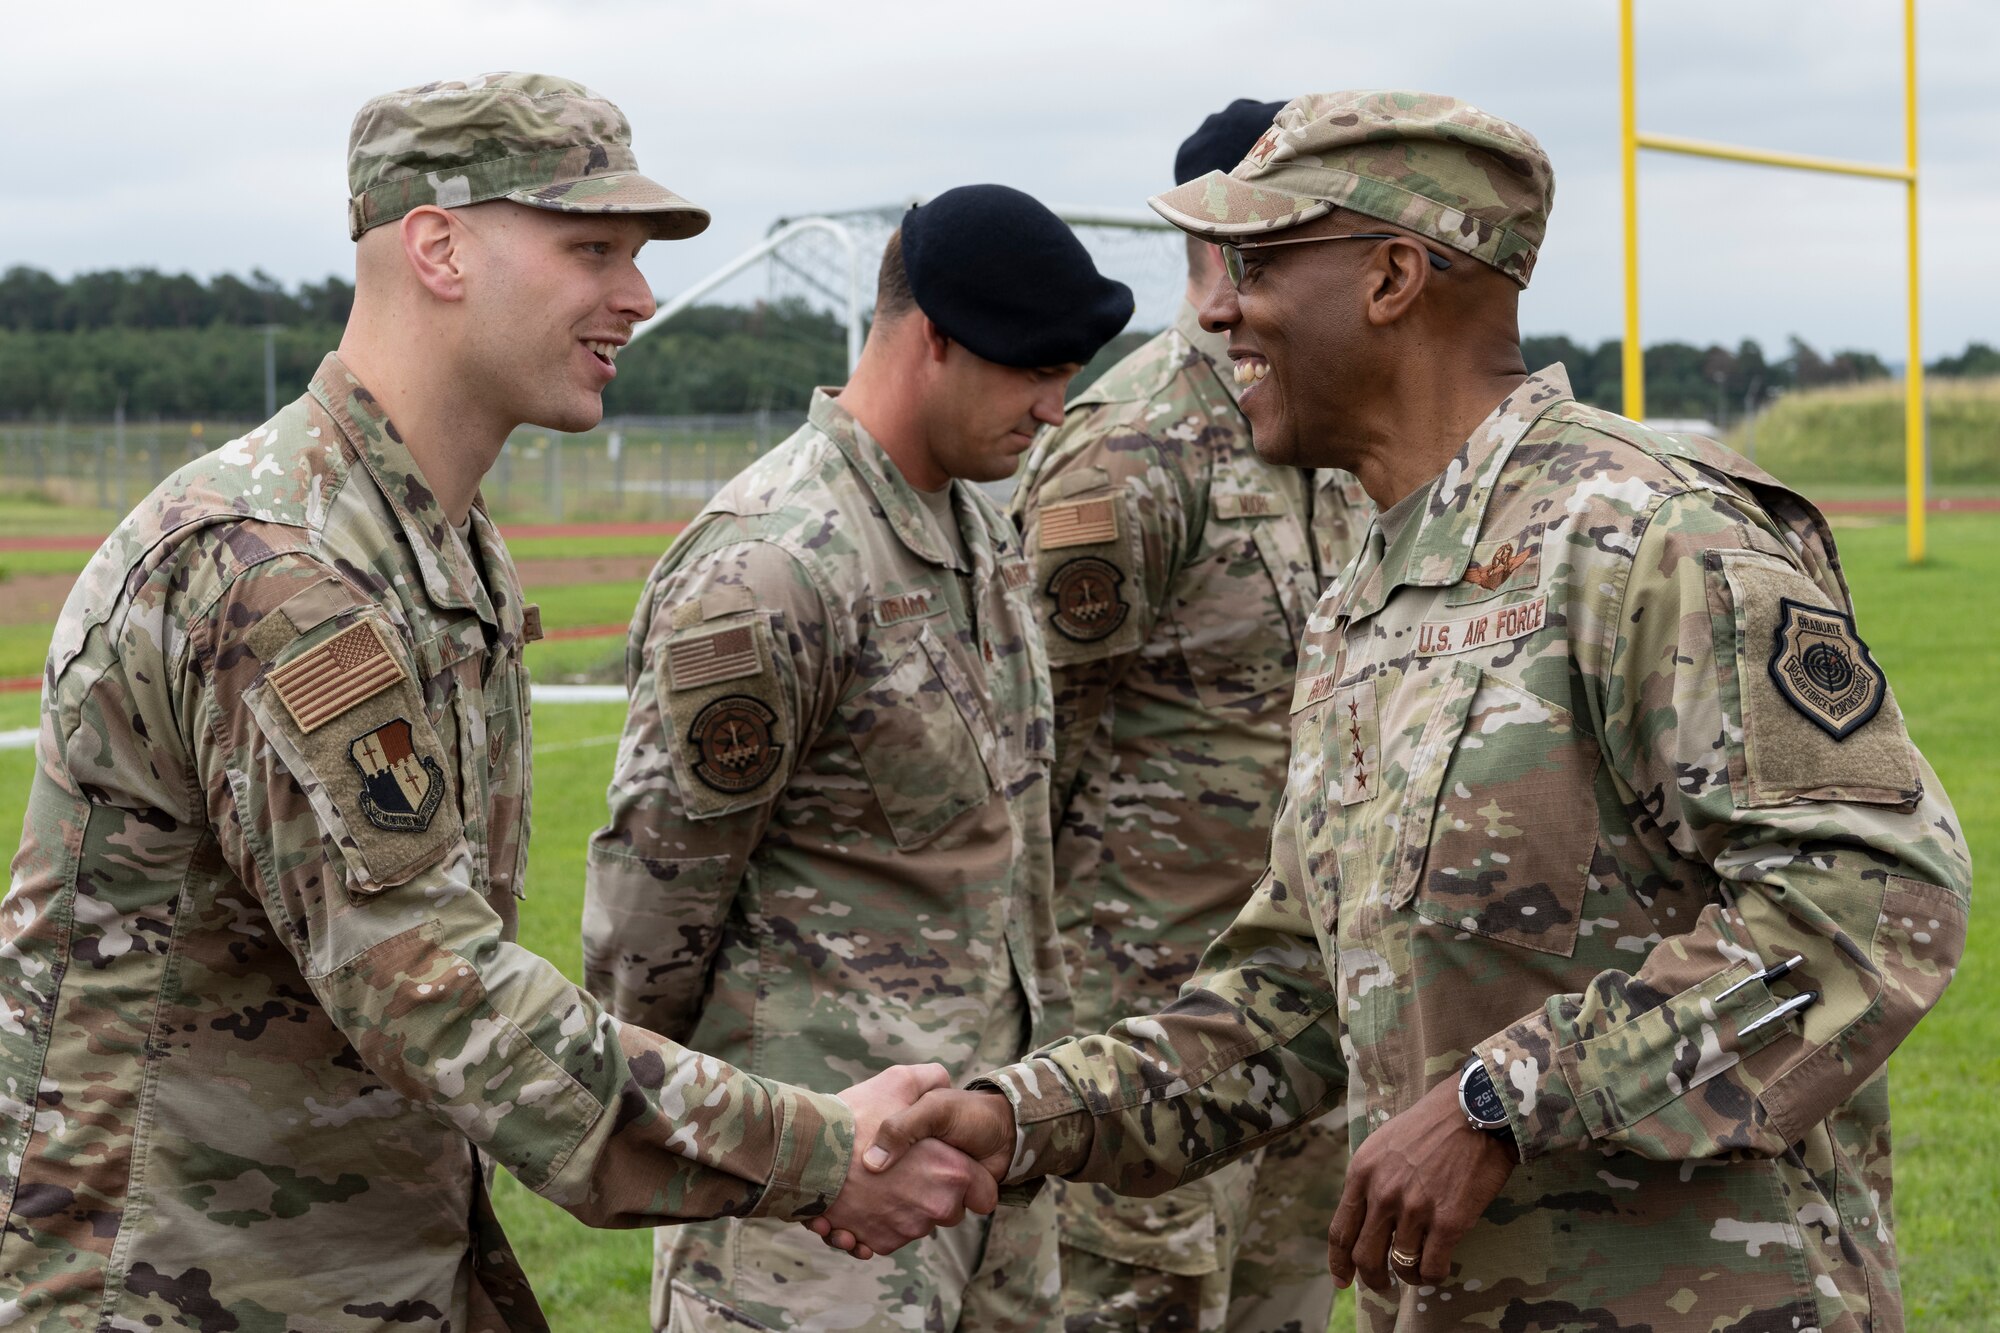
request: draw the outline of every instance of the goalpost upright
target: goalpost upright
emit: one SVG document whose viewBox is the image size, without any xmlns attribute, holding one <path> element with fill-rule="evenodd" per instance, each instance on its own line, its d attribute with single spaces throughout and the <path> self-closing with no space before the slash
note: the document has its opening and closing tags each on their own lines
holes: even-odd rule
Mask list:
<svg viewBox="0 0 2000 1333">
<path fill-rule="evenodd" d="M 1636 123 L 1634 0 L 1620 0 L 1621 153 L 1623 166 L 1625 315 L 1622 354 L 1624 414 L 1637 420 L 1644 415 L 1644 365 L 1640 340 L 1637 161 L 1641 149 L 1812 172 L 1898 181 L 1905 187 L 1907 228 L 1907 298 L 1908 312 L 1905 423 L 1905 474 L 1908 559 L 1915 564 L 1925 556 L 1924 381 L 1920 327 L 1920 281 L 1915 16 L 1916 0 L 1904 0 L 1904 165 L 1897 167 L 1750 148 L 1640 131 Z"/>
</svg>

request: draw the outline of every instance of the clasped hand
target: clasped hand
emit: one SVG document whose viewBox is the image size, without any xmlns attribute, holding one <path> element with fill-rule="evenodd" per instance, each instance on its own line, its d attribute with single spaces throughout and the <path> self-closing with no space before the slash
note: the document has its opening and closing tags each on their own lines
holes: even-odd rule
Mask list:
<svg viewBox="0 0 2000 1333">
<path fill-rule="evenodd" d="M 918 1105 L 931 1106 L 926 1097 L 980 1096 L 951 1093 L 949 1073 L 939 1064 L 893 1067 L 837 1095 L 856 1116 L 855 1153 L 844 1185 L 824 1214 L 804 1224 L 832 1245 L 862 1259 L 892 1252 L 942 1226 L 956 1226 L 968 1211 L 989 1215 L 995 1208 L 1008 1154 L 1000 1153 L 997 1162 L 977 1161 L 947 1142 L 949 1125 L 937 1120 L 935 1109 L 917 1114 Z M 1007 1135 L 1011 1151 L 1011 1114 Z"/>
<path fill-rule="evenodd" d="M 824 1214 L 804 1224 L 829 1244 L 862 1260 L 891 1252 L 944 1226 L 958 1225 L 966 1212 L 992 1213 L 1012 1154 L 1014 1128 L 1011 1106 L 1003 1096 L 952 1091 L 948 1072 L 939 1064 L 894 1067 L 839 1094 L 856 1117 L 855 1155 L 843 1188 Z"/>
</svg>

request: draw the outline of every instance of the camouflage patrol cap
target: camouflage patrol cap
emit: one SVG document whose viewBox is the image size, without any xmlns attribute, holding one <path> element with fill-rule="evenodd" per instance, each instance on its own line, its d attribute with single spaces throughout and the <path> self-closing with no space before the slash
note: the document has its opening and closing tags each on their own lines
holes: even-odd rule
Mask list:
<svg viewBox="0 0 2000 1333">
<path fill-rule="evenodd" d="M 1217 170 L 1148 201 L 1166 221 L 1205 240 L 1224 242 L 1297 226 L 1342 207 L 1408 229 L 1475 257 L 1526 287 L 1544 234 L 1554 192 L 1552 167 L 1537 141 L 1523 129 L 1451 97 L 1404 91 L 1313 93 L 1288 102 L 1242 162 L 1226 173 Z"/>
<path fill-rule="evenodd" d="M 428 203 L 448 208 L 501 199 L 551 211 L 645 215 L 656 239 L 682 239 L 702 232 L 710 214 L 637 172 L 628 121 L 616 105 L 573 81 L 534 73 L 491 73 L 466 81 L 438 82 L 382 95 L 367 102 L 355 116 L 349 142 L 350 232 L 352 238 Z"/>
</svg>

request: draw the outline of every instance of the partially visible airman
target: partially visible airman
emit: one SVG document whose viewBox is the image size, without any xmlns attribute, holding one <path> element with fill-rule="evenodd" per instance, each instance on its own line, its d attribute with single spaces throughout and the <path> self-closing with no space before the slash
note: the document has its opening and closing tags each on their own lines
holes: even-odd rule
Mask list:
<svg viewBox="0 0 2000 1333">
<path fill-rule="evenodd" d="M 1072 400 L 1063 425 L 1037 445 L 1013 504 L 1030 555 L 1054 683 L 1057 916 L 1070 968 L 1077 1035 L 1165 1007 L 1247 900 L 1265 863 L 1290 751 L 1289 714 L 1299 641 L 1323 589 L 1357 551 L 1374 506 L 1349 472 L 1273 465 L 1258 457 L 1237 399 L 1244 386 L 1228 356 L 1226 336 L 1201 327 L 1196 306 L 1224 272 L 1215 245 L 1189 238 L 1187 296 L 1174 322 Z M 1124 1199 L 1101 1186 L 1060 1186 L 1066 1320 L 1072 1333 L 1098 1328 L 1158 1330 L 1321 1330 L 1335 1294 L 1321 1239 L 1339 1196 L 1347 1150 L 1344 1106 L 1283 1143 L 1163 1197 Z M 1240 99 L 1207 119 L 1176 154 L 1176 184 L 1237 165 L 1284 105 Z"/>
<path fill-rule="evenodd" d="M 813 394 L 807 426 L 725 486 L 653 570 L 632 623 L 626 663 L 631 705 L 610 794 L 610 820 L 591 843 L 584 943 L 588 983 L 613 1011 L 764 1076 L 831 1090 L 912 1058 L 967 1075 L 1068 1031 L 1067 990 L 1053 916 L 1049 810 L 1052 710 L 1031 570 L 1009 520 L 974 483 L 1008 477 L 1042 425 L 1059 421 L 1067 380 L 1132 314 L 1130 291 L 1098 274 L 1081 244 L 1055 215 L 1017 190 L 980 185 L 952 190 L 906 214 L 883 259 L 875 325 L 849 385 Z M 745 1218 L 659 1232 L 652 1314 L 656 1328 L 1046 1329 L 1058 1318 L 1054 1212 L 1048 1200 L 942 1233 L 887 1260 L 858 1267 L 797 1226 Z"/>
</svg>

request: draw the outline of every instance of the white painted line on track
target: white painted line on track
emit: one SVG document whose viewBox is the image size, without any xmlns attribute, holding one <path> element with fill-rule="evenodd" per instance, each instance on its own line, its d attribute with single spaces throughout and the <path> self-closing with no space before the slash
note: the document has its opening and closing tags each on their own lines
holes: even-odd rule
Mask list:
<svg viewBox="0 0 2000 1333">
<path fill-rule="evenodd" d="M 0 731 L 0 750 L 27 749 L 33 747 L 39 734 L 39 727 Z"/>
<path fill-rule="evenodd" d="M 532 700 L 534 704 L 593 703 L 627 703 L 627 694 L 623 685 L 601 685 L 551 684 L 535 683 L 532 687 Z"/>
</svg>

